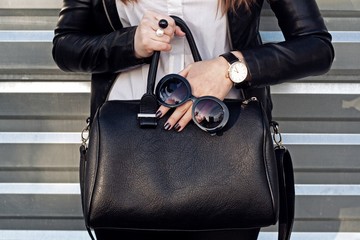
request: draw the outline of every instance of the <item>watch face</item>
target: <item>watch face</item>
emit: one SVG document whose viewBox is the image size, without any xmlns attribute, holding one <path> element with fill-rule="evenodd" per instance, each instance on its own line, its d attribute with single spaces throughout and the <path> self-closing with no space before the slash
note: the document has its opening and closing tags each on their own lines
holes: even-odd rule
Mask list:
<svg viewBox="0 0 360 240">
<path fill-rule="evenodd" d="M 229 78 L 235 83 L 240 83 L 244 81 L 247 77 L 248 73 L 248 70 L 246 66 L 243 62 L 242 62 L 239 61 L 232 64 L 229 69 Z"/>
</svg>

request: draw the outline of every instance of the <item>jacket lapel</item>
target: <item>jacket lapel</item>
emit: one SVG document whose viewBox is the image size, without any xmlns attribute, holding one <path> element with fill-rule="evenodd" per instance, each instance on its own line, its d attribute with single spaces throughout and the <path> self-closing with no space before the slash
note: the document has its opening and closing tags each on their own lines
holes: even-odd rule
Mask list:
<svg viewBox="0 0 360 240">
<path fill-rule="evenodd" d="M 122 28 L 122 25 L 118 15 L 116 4 L 116 0 L 101 0 L 106 14 L 109 22 L 114 31 Z"/>
</svg>

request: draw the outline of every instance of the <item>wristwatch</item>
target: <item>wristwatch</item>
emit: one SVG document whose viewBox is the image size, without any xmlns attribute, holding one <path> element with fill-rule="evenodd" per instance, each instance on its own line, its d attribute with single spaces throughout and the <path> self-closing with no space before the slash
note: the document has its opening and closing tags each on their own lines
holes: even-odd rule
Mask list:
<svg viewBox="0 0 360 240">
<path fill-rule="evenodd" d="M 232 82 L 233 82 L 235 87 L 247 79 L 249 74 L 248 69 L 245 63 L 234 55 L 233 53 L 229 52 L 228 52 L 221 55 L 220 56 L 225 58 L 228 62 L 230 66 L 229 67 L 227 77 L 229 77 Z"/>
</svg>

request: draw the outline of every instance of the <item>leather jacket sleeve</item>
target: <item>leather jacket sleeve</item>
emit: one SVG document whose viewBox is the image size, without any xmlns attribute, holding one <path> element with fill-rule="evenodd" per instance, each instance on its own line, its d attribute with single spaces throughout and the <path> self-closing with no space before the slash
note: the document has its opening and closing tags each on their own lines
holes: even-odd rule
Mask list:
<svg viewBox="0 0 360 240">
<path fill-rule="evenodd" d="M 88 72 L 94 73 L 117 72 L 143 63 L 146 59 L 137 59 L 134 54 L 133 38 L 137 27 L 121 28 L 115 31 L 109 26 L 106 19 L 98 19 L 101 17 L 107 17 L 101 5 L 96 8 L 92 0 L 64 0 L 64 4 L 61 10 L 53 41 L 53 57 L 58 66 L 65 71 Z"/>
<path fill-rule="evenodd" d="M 286 41 L 278 43 L 268 43 L 255 47 L 249 49 L 241 50 L 248 65 L 252 80 L 246 83 L 253 87 L 258 87 L 281 83 L 288 80 L 300 78 L 313 75 L 319 75 L 327 72 L 330 68 L 334 58 L 334 50 L 331 41 L 331 37 L 326 28 L 315 0 L 268 0 L 271 8 L 275 14 Z"/>
</svg>

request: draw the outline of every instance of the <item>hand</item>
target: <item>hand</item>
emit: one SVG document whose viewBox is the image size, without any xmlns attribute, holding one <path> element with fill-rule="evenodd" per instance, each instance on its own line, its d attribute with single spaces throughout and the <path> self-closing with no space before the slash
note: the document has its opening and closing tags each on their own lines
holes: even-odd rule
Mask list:
<svg viewBox="0 0 360 240">
<path fill-rule="evenodd" d="M 136 30 L 134 39 L 135 51 L 135 56 L 138 58 L 144 58 L 148 57 L 152 55 L 154 51 L 170 51 L 172 48 L 170 43 L 174 36 L 185 36 L 185 34 L 179 27 L 175 25 L 175 21 L 169 16 L 150 11 L 147 11 L 144 15 L 139 24 Z M 168 26 L 164 30 L 164 35 L 160 37 L 156 35 L 156 30 L 160 28 L 158 24 L 161 19 L 164 19 L 168 21 Z"/>
<path fill-rule="evenodd" d="M 189 65 L 182 71 L 179 74 L 188 80 L 192 89 L 192 95 L 196 97 L 207 96 L 213 96 L 223 100 L 231 89 L 233 85 L 232 81 L 226 77 L 227 70 L 229 66 L 226 60 L 221 57 L 219 57 L 212 60 L 197 62 Z M 182 131 L 185 127 L 192 119 L 192 101 L 189 101 L 176 108 L 165 124 L 164 129 L 169 130 L 175 128 L 176 131 Z M 163 117 L 169 109 L 164 106 L 160 106 L 159 111 Z"/>
</svg>

